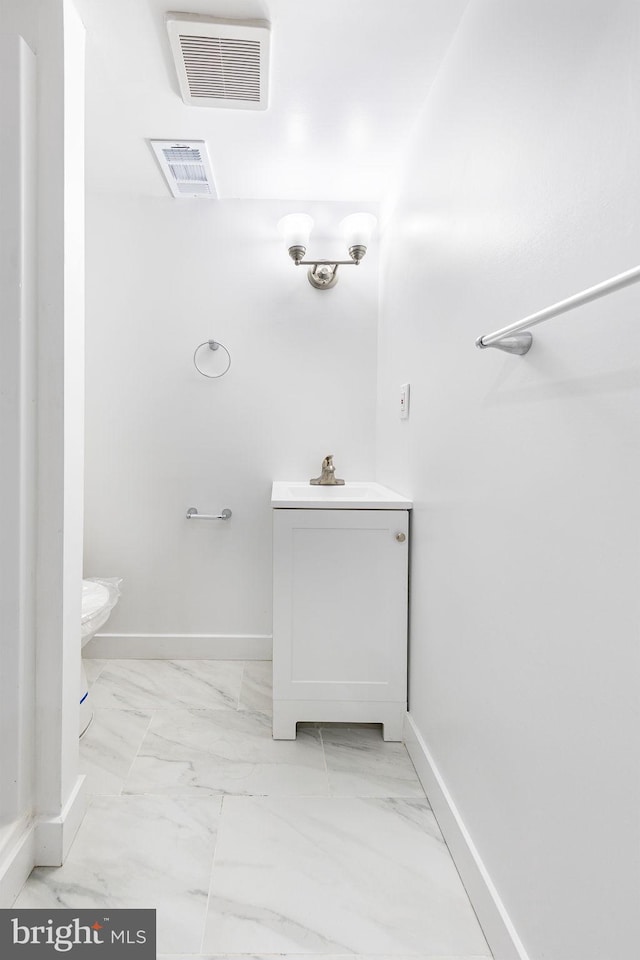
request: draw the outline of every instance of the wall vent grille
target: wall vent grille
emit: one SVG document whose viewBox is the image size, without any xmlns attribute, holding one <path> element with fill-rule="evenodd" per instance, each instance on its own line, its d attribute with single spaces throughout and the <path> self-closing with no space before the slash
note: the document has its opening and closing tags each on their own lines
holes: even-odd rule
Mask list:
<svg viewBox="0 0 640 960">
<path fill-rule="evenodd" d="M 204 198 L 215 199 L 217 195 L 206 144 L 204 141 L 183 141 L 151 140 L 150 143 L 172 195 L 177 198 Z"/>
<path fill-rule="evenodd" d="M 190 105 L 242 109 L 266 109 L 269 48 L 269 25 L 263 21 L 239 21 L 219 20 L 184 14 L 167 14 L 167 25 L 181 93 L 183 100 Z"/>
</svg>

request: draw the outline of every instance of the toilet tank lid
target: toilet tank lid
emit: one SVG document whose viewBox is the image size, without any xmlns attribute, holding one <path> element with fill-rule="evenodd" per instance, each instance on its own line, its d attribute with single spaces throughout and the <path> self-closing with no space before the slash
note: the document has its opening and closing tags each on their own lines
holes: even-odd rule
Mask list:
<svg viewBox="0 0 640 960">
<path fill-rule="evenodd" d="M 101 609 L 109 604 L 110 600 L 110 596 L 109 589 L 104 584 L 88 580 L 83 580 L 82 603 L 82 610 L 81 621 L 83 624 L 96 615 Z"/>
</svg>

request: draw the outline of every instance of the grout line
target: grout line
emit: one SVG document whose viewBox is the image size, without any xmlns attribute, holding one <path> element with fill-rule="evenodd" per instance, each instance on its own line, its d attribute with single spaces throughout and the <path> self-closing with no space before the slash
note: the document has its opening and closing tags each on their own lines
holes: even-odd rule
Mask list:
<svg viewBox="0 0 640 960">
<path fill-rule="evenodd" d="M 154 718 L 154 713 L 151 712 L 146 726 L 140 739 L 138 746 L 125 775 L 122 780 L 120 791 L 120 796 L 125 796 L 123 793 L 124 786 L 130 774 L 134 764 L 138 757 L 142 746 L 149 732 L 151 724 Z M 121 712 L 128 712 L 130 711 L 123 710 Z M 139 711 L 143 713 L 148 711 Z"/>
<path fill-rule="evenodd" d="M 219 841 L 222 824 L 222 818 L 225 799 L 225 795 L 220 797 L 220 802 L 215 842 L 211 862 L 208 892 L 207 897 L 202 928 L 202 933 L 200 941 L 200 955 L 203 955 L 206 931 L 213 886 L 216 855 L 218 851 Z"/>
</svg>

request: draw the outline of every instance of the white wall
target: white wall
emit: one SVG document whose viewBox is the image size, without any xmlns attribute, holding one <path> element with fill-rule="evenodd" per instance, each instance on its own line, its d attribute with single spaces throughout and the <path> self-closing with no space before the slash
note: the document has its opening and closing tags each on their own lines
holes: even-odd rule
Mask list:
<svg viewBox="0 0 640 960">
<path fill-rule="evenodd" d="M 378 456 L 378 479 L 413 497 L 410 712 L 531 959 L 544 960 L 626 960 L 637 952 L 639 868 L 638 672 L 640 472 L 640 287 L 631 288 L 536 329 L 533 349 L 525 359 L 474 347 L 475 338 L 638 264 L 640 247 L 640 8 L 634 0 L 515 2 L 510 0 L 472 0 L 420 119 L 382 251 Z M 397 416 L 398 385 L 411 381 L 411 418 L 401 423 Z"/>
<path fill-rule="evenodd" d="M 339 475 L 350 479 L 371 477 L 374 465 L 377 269 L 375 241 L 360 268 L 343 268 L 335 289 L 315 291 L 306 280 L 306 268 L 293 266 L 276 229 L 277 219 L 292 208 L 277 202 L 134 199 L 94 195 L 89 198 L 87 229 L 87 363 L 85 576 L 123 576 L 123 596 L 105 630 L 115 634 L 172 634 L 178 638 L 170 648 L 156 637 L 92 648 L 100 652 L 188 655 L 192 652 L 244 656 L 247 650 L 269 655 L 271 627 L 271 513 L 269 504 L 271 479 L 304 479 L 319 474 L 322 457 L 333 452 Z M 352 206 L 324 203 L 308 208 L 332 239 L 312 235 L 308 254 L 344 257 L 338 224 Z M 231 351 L 232 367 L 224 379 L 208 380 L 197 374 L 191 361 L 195 346 L 210 338 L 220 340 Z M 207 514 L 230 507 L 234 516 L 228 523 L 185 520 L 190 505 Z M 159 176 L 150 154 L 149 178 Z M 194 634 L 208 638 L 194 645 Z"/>
</svg>

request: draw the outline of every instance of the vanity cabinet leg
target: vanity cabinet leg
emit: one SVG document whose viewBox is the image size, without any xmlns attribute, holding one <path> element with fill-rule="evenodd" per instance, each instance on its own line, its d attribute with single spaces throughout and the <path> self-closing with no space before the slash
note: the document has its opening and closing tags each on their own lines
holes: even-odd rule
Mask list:
<svg viewBox="0 0 640 960">
<path fill-rule="evenodd" d="M 273 714 L 272 733 L 273 739 L 280 740 L 295 740 L 297 731 L 297 718 L 290 706 L 287 702 L 280 702 L 274 701 L 273 706 Z"/>
<path fill-rule="evenodd" d="M 404 741 L 404 725 L 406 714 L 406 704 L 398 705 L 394 704 L 386 707 L 382 723 L 383 727 L 383 741 Z"/>
</svg>

